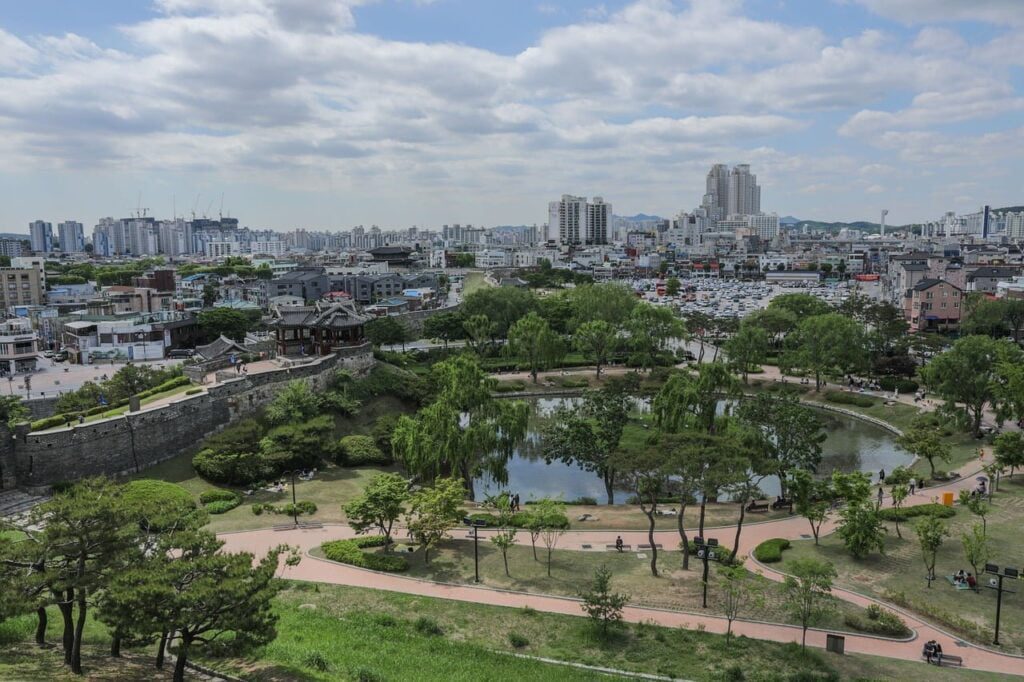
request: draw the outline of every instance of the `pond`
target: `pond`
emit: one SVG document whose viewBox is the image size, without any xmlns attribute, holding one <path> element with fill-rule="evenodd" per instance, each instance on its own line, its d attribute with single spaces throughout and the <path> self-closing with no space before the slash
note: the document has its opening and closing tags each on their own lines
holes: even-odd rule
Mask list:
<svg viewBox="0 0 1024 682">
<path fill-rule="evenodd" d="M 500 486 L 485 476 L 473 482 L 476 499 L 505 490 L 518 493 L 523 501 L 545 497 L 560 497 L 566 501 L 584 497 L 592 497 L 602 504 L 606 501 L 604 486 L 599 477 L 578 467 L 557 462 L 547 463 L 542 459 L 538 419 L 533 418 L 525 441 L 515 452 L 508 464 L 508 486 Z M 849 472 L 858 470 L 871 473 L 874 481 L 880 468 L 889 471 L 898 466 L 909 466 L 913 459 L 911 455 L 897 446 L 895 435 L 879 426 L 852 417 L 817 409 L 827 435 L 822 445 L 823 459 L 818 472 L 827 474 L 834 470 Z M 571 404 L 574 398 L 530 399 L 533 416 L 538 417 L 548 414 L 563 404 Z M 779 480 L 773 476 L 761 482 L 761 489 L 771 497 L 779 493 Z M 621 490 L 616 496 L 616 501 L 624 501 L 630 492 Z M 638 400 L 637 407 L 644 411 L 648 404 Z"/>
</svg>

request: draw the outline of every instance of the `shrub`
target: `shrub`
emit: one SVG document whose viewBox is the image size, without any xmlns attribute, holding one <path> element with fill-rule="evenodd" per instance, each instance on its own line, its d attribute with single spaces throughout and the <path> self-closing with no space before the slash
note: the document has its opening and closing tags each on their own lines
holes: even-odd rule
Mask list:
<svg viewBox="0 0 1024 682">
<path fill-rule="evenodd" d="M 855 630 L 888 637 L 906 637 L 910 635 L 911 631 L 900 617 L 891 611 L 882 608 L 875 604 L 870 604 L 865 610 L 864 614 L 849 614 L 844 619 L 845 624 Z"/>
<path fill-rule="evenodd" d="M 781 561 L 783 551 L 790 548 L 791 544 L 789 540 L 781 538 L 775 538 L 764 541 L 755 548 L 753 553 L 755 558 L 762 563 L 773 563 Z"/>
<path fill-rule="evenodd" d="M 45 430 L 64 425 L 76 417 L 69 415 L 59 414 L 31 422 L 30 427 L 32 432 Z"/>
<path fill-rule="evenodd" d="M 931 503 L 895 509 L 891 507 L 881 509 L 878 513 L 881 519 L 888 521 L 905 521 L 908 519 L 927 515 L 931 515 L 940 518 L 950 518 L 955 516 L 956 512 L 954 508 L 935 503 Z"/>
<path fill-rule="evenodd" d="M 372 436 L 350 435 L 340 439 L 337 452 L 340 462 L 347 466 L 353 467 L 364 466 L 381 466 L 391 464 L 391 459 L 378 447 Z"/>
<path fill-rule="evenodd" d="M 434 636 L 439 636 L 444 634 L 442 627 L 433 619 L 426 616 L 419 616 L 414 623 L 415 629 L 422 634 Z"/>
<path fill-rule="evenodd" d="M 402 572 L 408 570 L 409 566 L 408 561 L 402 557 L 368 553 L 361 551 L 366 548 L 381 547 L 386 544 L 386 539 L 382 536 L 371 536 L 345 540 L 330 541 L 322 544 L 321 549 L 327 559 L 341 563 L 383 572 Z"/>
<path fill-rule="evenodd" d="M 885 479 L 886 483 L 891 485 L 902 484 L 907 484 L 914 475 L 908 467 L 898 466 L 887 475 Z"/>
<path fill-rule="evenodd" d="M 850 405 L 863 408 L 869 408 L 875 406 L 875 399 L 865 395 L 838 391 L 827 391 L 825 394 L 825 401 L 837 404 Z"/>
<path fill-rule="evenodd" d="M 302 660 L 304 666 L 313 670 L 321 672 L 326 672 L 330 666 L 325 656 L 320 651 L 311 651 L 304 656 Z"/>
<path fill-rule="evenodd" d="M 265 505 L 258 503 L 254 503 L 251 507 L 252 513 L 257 516 L 262 515 L 265 509 Z"/>
<path fill-rule="evenodd" d="M 136 394 L 140 400 L 148 398 L 156 395 L 191 383 L 190 379 L 184 376 L 179 376 L 160 384 L 152 388 L 148 389 Z"/>
<path fill-rule="evenodd" d="M 561 388 L 571 389 L 584 388 L 589 387 L 589 381 L 586 379 L 565 378 L 556 380 L 556 382 Z"/>
<path fill-rule="evenodd" d="M 297 504 L 288 503 L 279 508 L 274 510 L 277 513 L 290 516 L 297 514 L 298 515 L 311 515 L 315 514 L 318 508 L 313 501 L 304 500 L 296 503 Z"/>
<path fill-rule="evenodd" d="M 589 506 L 595 506 L 599 504 L 596 498 L 588 496 L 582 496 L 580 497 L 566 501 L 564 505 Z M 533 505 L 539 502 L 536 500 L 528 500 L 522 504 L 529 505 Z"/>
<path fill-rule="evenodd" d="M 528 638 L 521 634 L 513 631 L 508 634 L 509 643 L 516 649 L 527 647 L 530 643 Z"/>
<path fill-rule="evenodd" d="M 204 505 L 204 507 L 209 514 L 213 515 L 217 515 L 225 513 L 237 507 L 241 503 L 241 499 L 237 496 L 231 500 L 219 500 Z"/>
<path fill-rule="evenodd" d="M 200 387 L 195 387 L 197 388 L 190 389 L 185 392 L 185 395 L 194 395 L 202 392 L 204 390 Z"/>
<path fill-rule="evenodd" d="M 233 491 L 221 489 L 210 489 L 200 494 L 200 501 L 202 504 L 206 504 L 219 501 L 233 501 L 238 499 L 238 495 Z"/>
<path fill-rule="evenodd" d="M 516 381 L 498 381 L 493 390 L 497 393 L 505 393 L 518 392 L 526 390 L 526 384 L 522 381 L 514 380 Z"/>
<path fill-rule="evenodd" d="M 897 390 L 902 394 L 913 393 L 919 389 L 919 385 L 916 381 L 888 376 L 883 376 L 878 381 L 879 386 L 883 391 L 890 392 Z"/>
<path fill-rule="evenodd" d="M 462 515 L 474 522 L 483 522 L 485 527 L 499 527 L 500 521 L 497 515 L 485 512 L 477 512 L 470 514 Z M 526 528 L 529 520 L 529 516 L 528 512 L 517 512 L 511 515 L 510 522 L 511 526 L 517 528 Z M 563 529 L 568 529 L 570 525 L 568 517 L 563 515 L 558 521 L 557 527 Z"/>
</svg>

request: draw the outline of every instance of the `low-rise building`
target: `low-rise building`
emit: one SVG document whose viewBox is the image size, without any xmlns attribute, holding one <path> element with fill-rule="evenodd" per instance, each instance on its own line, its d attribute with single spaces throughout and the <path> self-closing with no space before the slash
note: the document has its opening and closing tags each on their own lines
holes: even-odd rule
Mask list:
<svg viewBox="0 0 1024 682">
<path fill-rule="evenodd" d="M 328 355 L 334 348 L 360 345 L 365 342 L 364 327 L 369 318 L 358 311 L 351 302 L 322 305 L 282 307 L 277 310 L 275 319 L 270 325 L 276 336 L 278 353 L 284 355 Z"/>
<path fill-rule="evenodd" d="M 920 281 L 906 292 L 904 299 L 904 313 L 910 332 L 939 332 L 954 331 L 959 328 L 962 312 L 963 290 L 952 283 L 937 279 L 926 279 Z"/>
<path fill-rule="evenodd" d="M 38 357 L 39 345 L 38 335 L 33 328 L 30 320 L 26 318 L 11 318 L 0 323 L 0 376 L 9 376 L 14 373 L 31 371 L 35 369 Z"/>
<path fill-rule="evenodd" d="M 44 301 L 44 288 L 42 271 L 34 267 L 0 267 L 0 312 L 6 312 L 18 305 L 42 305 Z"/>
</svg>

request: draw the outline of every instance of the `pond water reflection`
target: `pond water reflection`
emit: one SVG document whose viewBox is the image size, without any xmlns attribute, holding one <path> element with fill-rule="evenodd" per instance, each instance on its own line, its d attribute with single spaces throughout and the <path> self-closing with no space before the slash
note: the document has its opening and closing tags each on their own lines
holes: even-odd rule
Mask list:
<svg viewBox="0 0 1024 682">
<path fill-rule="evenodd" d="M 550 496 L 570 500 L 585 496 L 596 498 L 599 503 L 604 503 L 606 499 L 603 483 L 596 475 L 557 461 L 547 464 L 540 454 L 539 419 L 563 404 L 572 403 L 575 398 L 530 399 L 533 414 L 527 438 L 508 463 L 509 482 L 507 486 L 500 486 L 485 477 L 476 480 L 474 484 L 476 499 L 483 499 L 484 495 L 506 489 L 519 494 L 523 501 Z M 827 474 L 835 470 L 846 472 L 858 470 L 875 475 L 882 467 L 888 472 L 898 466 L 911 464 L 912 456 L 897 446 L 895 436 L 887 430 L 870 423 L 840 414 L 818 410 L 827 436 L 822 446 L 824 457 L 818 472 Z M 779 482 L 774 476 L 762 481 L 761 487 L 767 495 L 773 496 L 779 493 Z M 624 491 L 616 496 L 617 501 L 624 501 L 630 491 Z M 637 409 L 645 410 L 648 403 L 638 400 Z"/>
</svg>

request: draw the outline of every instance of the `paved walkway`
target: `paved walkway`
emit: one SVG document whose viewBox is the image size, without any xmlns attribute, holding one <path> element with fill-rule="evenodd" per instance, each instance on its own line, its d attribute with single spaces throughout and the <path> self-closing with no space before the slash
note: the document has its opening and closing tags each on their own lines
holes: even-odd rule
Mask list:
<svg viewBox="0 0 1024 682">
<path fill-rule="evenodd" d="M 319 529 L 276 531 L 268 529 L 225 534 L 221 536 L 228 551 L 248 551 L 260 556 L 283 542 L 298 547 L 305 556 L 297 567 L 282 566 L 281 575 L 290 579 L 362 587 L 499 606 L 530 607 L 542 611 L 579 616 L 581 612 L 577 600 L 560 597 L 512 592 L 477 586 L 442 584 L 391 574 L 376 573 L 315 558 L 307 553 L 327 540 L 355 537 L 353 529 L 343 525 L 333 525 Z M 860 635 L 845 634 L 846 651 L 918 661 L 923 642 L 934 639 L 941 643 L 946 653 L 960 655 L 966 667 L 992 672 L 1020 674 L 1024 671 L 1024 659 L 986 650 L 963 642 L 913 615 L 886 605 L 898 611 L 918 636 L 908 643 Z M 727 623 L 724 618 L 711 615 L 629 606 L 623 616 L 630 622 L 650 621 L 669 627 L 706 628 L 709 632 L 724 633 Z M 739 554 L 749 556 L 755 546 L 766 539 L 780 537 L 798 539 L 809 534 L 808 522 L 795 516 L 743 527 Z M 561 549 L 582 550 L 584 544 L 600 548 L 613 543 L 616 535 L 621 535 L 626 543 L 634 545 L 648 542 L 647 531 L 610 530 L 606 531 L 568 531 L 560 544 Z M 790 625 L 735 621 L 733 631 L 754 638 L 783 642 L 800 642 L 800 629 Z M 982 464 L 975 460 L 963 468 L 971 474 L 941 490 L 957 490 L 974 485 L 974 475 Z M 862 607 L 876 600 L 842 589 L 834 589 L 835 596 Z M 706 535 L 717 535 L 724 546 L 731 548 L 735 525 L 706 530 Z M 675 531 L 657 531 L 654 540 L 668 548 L 677 547 L 679 539 Z M 938 490 L 933 488 L 906 501 L 910 505 L 929 503 Z M 808 633 L 808 645 L 825 647 L 825 631 L 814 630 Z M 782 580 L 782 574 L 764 566 L 751 566 L 771 579 Z M 836 525 L 832 520 L 822 528 L 822 534 L 832 533 Z"/>
</svg>

